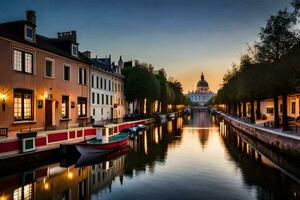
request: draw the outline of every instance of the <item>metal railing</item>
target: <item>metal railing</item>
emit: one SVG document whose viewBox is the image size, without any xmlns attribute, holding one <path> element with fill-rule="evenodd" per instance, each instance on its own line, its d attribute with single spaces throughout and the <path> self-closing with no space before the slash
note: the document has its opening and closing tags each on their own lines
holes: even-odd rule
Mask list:
<svg viewBox="0 0 300 200">
<path fill-rule="evenodd" d="M 126 117 L 110 119 L 102 120 L 101 121 L 91 120 L 91 125 L 102 125 L 113 124 L 117 124 L 133 121 L 145 119 L 150 116 L 129 116 L 131 117 Z"/>
</svg>

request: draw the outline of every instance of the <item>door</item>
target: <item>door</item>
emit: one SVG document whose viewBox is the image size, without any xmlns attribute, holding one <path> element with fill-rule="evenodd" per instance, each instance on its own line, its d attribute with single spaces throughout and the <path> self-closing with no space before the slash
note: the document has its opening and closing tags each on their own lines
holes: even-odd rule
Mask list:
<svg viewBox="0 0 300 200">
<path fill-rule="evenodd" d="M 115 118 L 113 116 L 113 108 L 111 108 L 111 113 L 110 111 L 111 117 L 111 119 Z"/>
<path fill-rule="evenodd" d="M 47 127 L 51 127 L 52 125 L 52 100 L 46 100 L 45 105 L 45 126 Z"/>
</svg>

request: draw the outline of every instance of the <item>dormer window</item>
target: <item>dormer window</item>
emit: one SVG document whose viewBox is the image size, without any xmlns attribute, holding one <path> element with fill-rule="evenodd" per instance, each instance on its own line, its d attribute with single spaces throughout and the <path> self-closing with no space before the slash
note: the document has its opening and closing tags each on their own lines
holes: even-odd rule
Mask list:
<svg viewBox="0 0 300 200">
<path fill-rule="evenodd" d="M 78 46 L 73 44 L 72 45 L 72 50 L 71 48 L 72 52 L 73 57 L 74 56 L 78 56 Z"/>
<path fill-rule="evenodd" d="M 29 26 L 25 25 L 25 39 L 31 41 L 35 40 L 34 39 L 34 35 L 33 28 Z"/>
</svg>

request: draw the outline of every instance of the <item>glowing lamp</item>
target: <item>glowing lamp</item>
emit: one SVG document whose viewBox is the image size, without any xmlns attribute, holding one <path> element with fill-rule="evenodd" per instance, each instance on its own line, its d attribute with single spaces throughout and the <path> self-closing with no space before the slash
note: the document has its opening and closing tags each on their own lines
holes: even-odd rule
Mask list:
<svg viewBox="0 0 300 200">
<path fill-rule="evenodd" d="M 1 94 L 0 97 L 2 100 L 2 110 L 5 111 L 6 107 L 6 103 L 7 95 L 5 94 Z"/>
</svg>

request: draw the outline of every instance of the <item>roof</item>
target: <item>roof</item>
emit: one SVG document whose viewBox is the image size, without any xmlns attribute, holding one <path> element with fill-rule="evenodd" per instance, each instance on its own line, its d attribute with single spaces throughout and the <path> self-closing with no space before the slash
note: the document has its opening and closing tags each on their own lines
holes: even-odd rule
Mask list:
<svg viewBox="0 0 300 200">
<path fill-rule="evenodd" d="M 72 42 L 71 41 L 63 40 L 55 38 L 50 38 L 37 34 L 36 35 L 36 40 L 35 42 L 31 42 L 24 39 L 24 25 L 29 25 L 35 27 L 35 25 L 31 24 L 28 22 L 24 20 L 19 20 L 21 21 L 17 21 L 5 23 L 0 24 L 0 36 L 19 42 L 24 44 L 44 50 L 62 56 L 78 61 L 88 64 L 91 64 L 91 60 L 86 57 L 80 52 L 78 52 L 78 57 L 72 56 L 71 53 L 71 46 Z"/>
<path fill-rule="evenodd" d="M 198 80 L 197 87 L 208 87 L 208 85 L 207 81 L 203 80 L 200 80 L 199 82 Z"/>
<path fill-rule="evenodd" d="M 90 59 L 92 60 L 92 65 L 97 68 L 100 69 L 101 69 L 105 71 L 113 73 L 114 71 L 112 67 L 111 61 L 110 58 L 94 58 Z"/>
<path fill-rule="evenodd" d="M 208 83 L 207 82 L 204 78 L 204 74 L 202 72 L 201 76 L 201 80 L 198 81 L 197 86 L 198 87 L 209 87 Z"/>
</svg>

